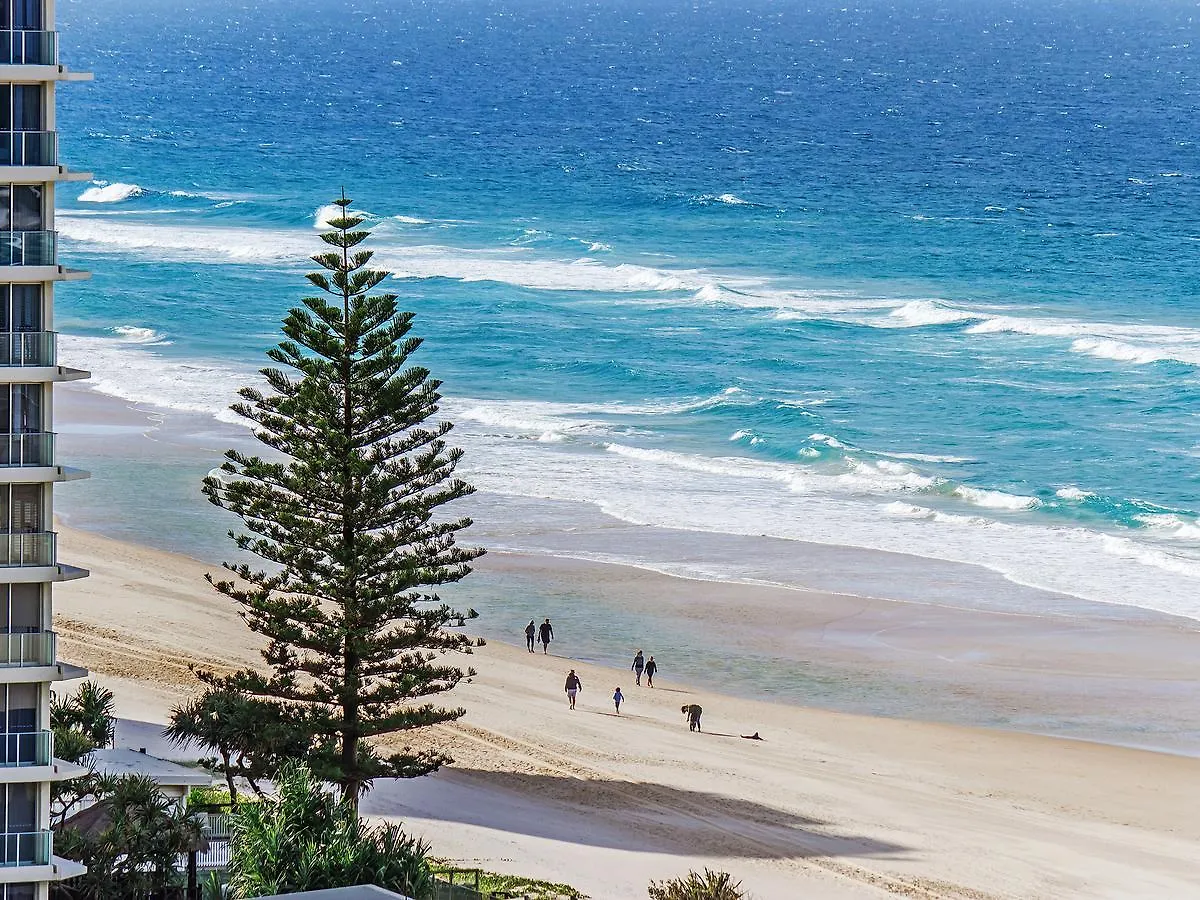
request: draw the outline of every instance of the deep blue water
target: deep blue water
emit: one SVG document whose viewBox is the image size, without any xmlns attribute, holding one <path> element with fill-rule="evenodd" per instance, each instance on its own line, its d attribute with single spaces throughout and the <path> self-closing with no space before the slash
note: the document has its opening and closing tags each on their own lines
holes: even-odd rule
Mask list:
<svg viewBox="0 0 1200 900">
<path fill-rule="evenodd" d="M 62 289 L 56 305 L 68 360 L 93 370 L 99 390 L 172 409 L 219 412 L 258 364 L 284 310 L 304 293 L 304 256 L 318 251 L 318 211 L 344 186 L 375 226 L 380 262 L 405 277 L 392 283 L 418 315 L 426 361 L 443 380 L 472 479 L 491 494 L 579 501 L 630 522 L 872 547 L 985 565 L 1023 584 L 1200 617 L 1200 488 L 1195 413 L 1200 395 L 1200 255 L 1196 7 L 1181 3 L 821 3 L 493 2 L 60 0 L 63 59 L 98 79 L 59 90 L 59 123 L 66 160 L 98 180 L 61 191 L 59 225 L 71 263 L 96 272 L 91 282 Z M 710 559 L 708 573 L 771 578 L 770 560 Z M 667 544 L 643 548 L 641 562 L 671 562 Z M 181 463 L 174 478 L 200 477 Z"/>
</svg>

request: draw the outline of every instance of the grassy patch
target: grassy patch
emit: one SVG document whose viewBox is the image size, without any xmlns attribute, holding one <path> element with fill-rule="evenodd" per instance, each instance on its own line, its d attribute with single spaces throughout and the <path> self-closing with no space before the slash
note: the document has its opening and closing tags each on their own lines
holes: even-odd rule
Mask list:
<svg viewBox="0 0 1200 900">
<path fill-rule="evenodd" d="M 534 900 L 588 900 L 588 896 L 568 885 L 517 876 L 505 875 L 483 871 L 480 875 L 479 890 L 484 896 L 494 893 L 510 894 L 514 897 Z M 453 871 L 459 873 L 455 880 L 456 884 L 469 886 L 474 889 L 474 878 L 464 881 L 466 873 L 475 870 L 463 868 L 445 860 L 431 859 L 430 862 L 435 872 L 443 871 Z M 443 876 L 447 881 L 449 876 Z"/>
</svg>

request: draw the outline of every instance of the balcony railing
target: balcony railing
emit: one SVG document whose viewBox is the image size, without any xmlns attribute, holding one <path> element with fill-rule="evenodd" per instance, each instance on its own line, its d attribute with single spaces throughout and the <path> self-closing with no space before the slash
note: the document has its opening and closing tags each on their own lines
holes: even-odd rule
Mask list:
<svg viewBox="0 0 1200 900">
<path fill-rule="evenodd" d="M 42 367 L 56 365 L 56 344 L 57 332 L 38 332 L 0 332 L 0 366 L 35 366 Z"/>
<path fill-rule="evenodd" d="M 0 766 L 5 767 L 49 766 L 53 757 L 53 734 L 49 731 L 35 731 L 20 733 L 0 733 Z"/>
<path fill-rule="evenodd" d="M 56 32 L 44 31 L 6 30 L 0 32 L 0 65 L 34 65 L 41 66 L 58 64 L 58 44 Z"/>
<path fill-rule="evenodd" d="M 49 865 L 52 853 L 52 832 L 48 830 L 0 834 L 0 867 L 32 866 Z"/>
<path fill-rule="evenodd" d="M 56 233 L 51 231 L 0 231 L 0 266 L 56 266 Z"/>
<path fill-rule="evenodd" d="M 0 534 L 0 567 L 22 567 L 54 565 L 56 560 L 56 534 L 52 532 L 32 532 L 30 533 L 12 533 Z"/>
<path fill-rule="evenodd" d="M 43 467 L 53 465 L 55 434 L 46 432 L 33 432 L 29 433 L 0 434 L 0 467 Z"/>
<path fill-rule="evenodd" d="M 50 166 L 57 165 L 57 133 L 47 131 L 0 131 L 0 166 Z"/>
<path fill-rule="evenodd" d="M 0 667 L 23 667 L 52 665 L 56 659 L 56 634 L 52 630 L 22 633 L 0 633 Z"/>
</svg>

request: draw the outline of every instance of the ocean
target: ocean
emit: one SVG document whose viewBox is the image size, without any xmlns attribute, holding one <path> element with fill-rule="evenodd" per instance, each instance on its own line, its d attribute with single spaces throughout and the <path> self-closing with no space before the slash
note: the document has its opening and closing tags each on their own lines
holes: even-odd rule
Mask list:
<svg viewBox="0 0 1200 900">
<path fill-rule="evenodd" d="M 58 91 L 62 157 L 96 179 L 60 189 L 58 225 L 65 262 L 95 274 L 57 292 L 62 362 L 92 370 L 92 389 L 224 431 L 236 388 L 253 381 L 287 308 L 299 301 L 329 203 L 344 187 L 375 232 L 372 245 L 426 342 L 418 356 L 441 380 L 487 546 L 622 561 L 674 572 L 1038 613 L 1054 591 L 1054 613 L 1200 618 L 1200 377 L 1200 160 L 1196 143 L 1200 28 L 1194 5 L 1174 2 L 783 3 L 652 0 L 400 2 L 396 0 L 59 0 L 64 62 L 97 78 Z M 199 479 L 218 460 L 208 440 L 140 462 L 79 458 L 95 477 L 56 492 L 63 517 L 211 560 L 225 552 L 228 521 L 199 497 Z M 858 565 L 811 566 L 812 545 L 892 552 L 911 578 L 868 577 Z"/>
</svg>

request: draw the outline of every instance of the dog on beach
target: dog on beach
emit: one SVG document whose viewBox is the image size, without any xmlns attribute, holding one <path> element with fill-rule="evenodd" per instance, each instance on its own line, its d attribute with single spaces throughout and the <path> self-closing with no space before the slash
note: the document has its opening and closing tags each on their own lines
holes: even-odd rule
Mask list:
<svg viewBox="0 0 1200 900">
<path fill-rule="evenodd" d="M 696 704 L 686 704 L 681 707 L 681 711 L 687 718 L 690 731 L 701 731 L 701 723 L 702 708 Z"/>
</svg>

